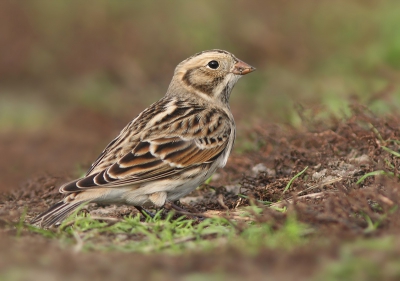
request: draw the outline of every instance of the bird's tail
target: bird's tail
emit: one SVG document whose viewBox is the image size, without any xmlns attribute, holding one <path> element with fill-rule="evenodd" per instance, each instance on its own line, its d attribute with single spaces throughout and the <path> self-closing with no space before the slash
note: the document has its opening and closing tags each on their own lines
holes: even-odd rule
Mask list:
<svg viewBox="0 0 400 281">
<path fill-rule="evenodd" d="M 46 211 L 39 215 L 30 222 L 33 225 L 43 228 L 48 228 L 54 225 L 58 225 L 64 220 L 75 210 L 80 206 L 85 203 L 91 201 L 89 200 L 87 201 L 73 201 L 67 202 L 61 201 L 57 203 L 52 206 Z"/>
</svg>

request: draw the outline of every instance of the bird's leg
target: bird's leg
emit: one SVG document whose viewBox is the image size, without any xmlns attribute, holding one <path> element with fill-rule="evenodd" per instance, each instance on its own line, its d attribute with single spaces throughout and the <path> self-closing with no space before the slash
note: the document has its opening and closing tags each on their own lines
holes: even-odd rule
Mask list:
<svg viewBox="0 0 400 281">
<path fill-rule="evenodd" d="M 148 216 L 152 218 L 154 218 L 155 215 L 154 214 L 139 206 L 134 206 L 146 219 L 147 217 Z"/>
</svg>

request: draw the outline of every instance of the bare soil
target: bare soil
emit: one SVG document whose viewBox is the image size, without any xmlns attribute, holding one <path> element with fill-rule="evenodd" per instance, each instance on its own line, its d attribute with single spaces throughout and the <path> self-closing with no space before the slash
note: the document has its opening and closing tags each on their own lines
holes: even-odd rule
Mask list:
<svg viewBox="0 0 400 281">
<path fill-rule="evenodd" d="M 258 280 L 262 279 L 285 280 L 292 279 L 307 280 L 327 262 L 338 257 L 338 245 L 360 238 L 376 237 L 400 233 L 399 209 L 400 201 L 399 158 L 384 150 L 383 146 L 399 152 L 400 144 L 392 140 L 400 140 L 400 116 L 376 117 L 363 107 L 355 106 L 353 116 L 346 120 L 333 119 L 326 123 L 305 120 L 302 128 L 294 128 L 262 123 L 253 127 L 253 141 L 260 149 L 233 154 L 224 169 L 217 172 L 210 183 L 197 190 L 181 201 L 182 206 L 192 212 L 221 213 L 228 209 L 234 211 L 252 203 L 266 206 L 262 202 L 268 201 L 276 208 L 287 208 L 288 212 L 283 213 L 271 208 L 264 208 L 258 219 L 270 222 L 275 229 L 281 228 L 288 216 L 294 214 L 314 230 L 307 245 L 298 247 L 290 251 L 278 249 L 262 249 L 255 255 L 244 254 L 235 249 L 223 247 L 219 251 L 207 252 L 189 252 L 182 256 L 172 256 L 164 254 L 145 255 L 136 253 L 76 253 L 71 249 L 61 247 L 56 241 L 46 239 L 38 235 L 26 233 L 15 239 L 16 232 L 9 225 L 18 222 L 22 213 L 27 209 L 26 220 L 44 210 L 61 198 L 57 190 L 60 184 L 79 175 L 79 170 L 84 171 L 101 150 L 123 125 L 121 120 L 110 121 L 107 117 L 86 110 L 84 115 L 71 112 L 57 127 L 45 132 L 12 134 L 0 136 L 1 171 L 0 222 L 0 269 L 18 277 L 22 270 L 28 270 L 32 280 L 47 279 L 103 280 L 115 278 L 175 280 L 196 274 L 213 272 L 231 275 L 238 279 Z M 115 208 L 91 206 L 89 210 L 95 214 L 119 218 L 135 211 L 131 208 L 123 207 Z M 387 171 L 395 176 L 370 176 L 360 183 L 355 183 L 365 174 L 380 170 Z M 369 232 L 368 218 L 379 223 L 377 229 Z M 289 181 L 307 167 L 306 171 L 293 181 L 289 189 L 284 192 Z M 328 240 L 327 244 L 314 243 L 320 236 Z M 395 252 L 400 253 L 400 245 L 393 245 Z M 379 262 L 385 263 L 385 257 L 380 257 Z M 371 253 L 359 253 L 367 256 Z"/>
</svg>

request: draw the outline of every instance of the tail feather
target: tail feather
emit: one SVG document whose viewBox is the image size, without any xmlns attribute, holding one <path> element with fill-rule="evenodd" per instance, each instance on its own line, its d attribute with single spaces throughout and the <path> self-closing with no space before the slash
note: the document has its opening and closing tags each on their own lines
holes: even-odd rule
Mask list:
<svg viewBox="0 0 400 281">
<path fill-rule="evenodd" d="M 49 209 L 38 216 L 31 221 L 31 224 L 38 226 L 42 228 L 48 228 L 54 225 L 58 225 L 64 220 L 77 208 L 84 203 L 89 201 L 68 202 L 60 201 L 49 208 Z"/>
</svg>

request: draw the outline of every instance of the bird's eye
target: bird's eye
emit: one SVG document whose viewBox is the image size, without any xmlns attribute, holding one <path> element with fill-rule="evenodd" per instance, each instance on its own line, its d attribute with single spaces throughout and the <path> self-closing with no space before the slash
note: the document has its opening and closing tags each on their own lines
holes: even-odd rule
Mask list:
<svg viewBox="0 0 400 281">
<path fill-rule="evenodd" d="M 208 65 L 211 69 L 217 69 L 219 67 L 219 63 L 217 61 L 213 60 L 209 62 Z"/>
</svg>

